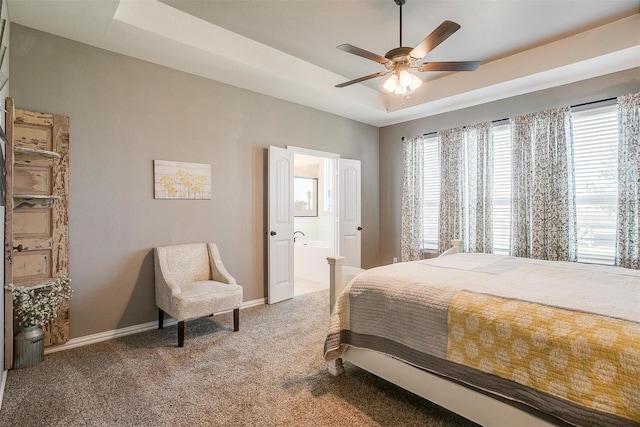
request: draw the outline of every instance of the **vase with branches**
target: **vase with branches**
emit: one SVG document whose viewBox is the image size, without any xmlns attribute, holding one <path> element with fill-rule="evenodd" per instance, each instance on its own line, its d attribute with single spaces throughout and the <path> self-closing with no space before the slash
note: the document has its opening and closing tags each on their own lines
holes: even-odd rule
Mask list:
<svg viewBox="0 0 640 427">
<path fill-rule="evenodd" d="M 14 312 L 16 320 L 21 329 L 14 339 L 14 368 L 20 368 L 34 366 L 41 362 L 44 358 L 43 340 L 44 336 L 43 329 L 44 325 L 56 318 L 62 303 L 69 300 L 72 294 L 72 290 L 70 286 L 70 280 L 66 275 L 61 275 L 54 282 L 34 287 L 15 286 L 13 283 L 4 287 L 12 293 L 14 305 Z"/>
</svg>

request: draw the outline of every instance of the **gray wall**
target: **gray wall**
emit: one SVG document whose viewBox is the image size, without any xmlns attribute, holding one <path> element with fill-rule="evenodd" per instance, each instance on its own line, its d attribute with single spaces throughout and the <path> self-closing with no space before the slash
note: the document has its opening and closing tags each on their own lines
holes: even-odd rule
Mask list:
<svg viewBox="0 0 640 427">
<path fill-rule="evenodd" d="M 156 320 L 152 250 L 154 246 L 204 241 L 217 241 L 225 265 L 243 287 L 245 302 L 264 297 L 265 148 L 271 145 L 281 146 L 292 145 L 331 152 L 362 161 L 363 247 L 363 267 L 377 266 L 379 245 L 378 128 L 188 74 L 109 52 L 14 24 L 11 33 L 11 94 L 17 107 L 70 116 L 70 275 L 74 291 L 70 312 L 72 338 Z M 153 159 L 206 163 L 212 164 L 212 201 L 170 201 L 153 199 Z"/>
<path fill-rule="evenodd" d="M 600 100 L 640 91 L 640 68 L 629 70 L 555 88 L 510 98 L 452 112 L 429 117 L 382 128 L 380 130 L 380 259 L 382 264 L 391 263 L 393 256 L 400 258 L 402 178 L 403 169 L 402 158 L 402 137 L 422 134 L 487 121 L 491 121 L 562 106 L 573 105 Z"/>
</svg>

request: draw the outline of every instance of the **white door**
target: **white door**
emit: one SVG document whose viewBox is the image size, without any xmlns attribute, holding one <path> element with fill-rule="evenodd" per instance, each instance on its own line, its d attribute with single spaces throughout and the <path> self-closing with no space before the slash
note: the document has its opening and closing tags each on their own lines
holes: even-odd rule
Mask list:
<svg viewBox="0 0 640 427">
<path fill-rule="evenodd" d="M 294 227 L 293 200 L 294 152 L 285 149 L 271 146 L 269 150 L 268 193 L 268 228 L 267 232 L 268 246 L 268 303 L 271 304 L 294 297 L 294 243 L 293 239 Z"/>
<path fill-rule="evenodd" d="M 358 160 L 344 159 L 338 159 L 339 181 L 339 255 L 345 256 L 344 265 L 361 268 L 361 162 Z"/>
</svg>

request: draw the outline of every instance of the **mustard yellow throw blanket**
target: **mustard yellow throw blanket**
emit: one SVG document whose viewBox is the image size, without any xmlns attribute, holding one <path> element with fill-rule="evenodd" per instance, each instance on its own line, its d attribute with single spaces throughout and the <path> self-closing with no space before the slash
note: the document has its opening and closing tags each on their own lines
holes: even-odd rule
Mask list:
<svg viewBox="0 0 640 427">
<path fill-rule="evenodd" d="M 453 299 L 449 310 L 447 359 L 518 383 L 583 406 L 634 420 L 640 420 L 640 325 L 618 319 L 520 301 L 461 291 Z"/>
</svg>

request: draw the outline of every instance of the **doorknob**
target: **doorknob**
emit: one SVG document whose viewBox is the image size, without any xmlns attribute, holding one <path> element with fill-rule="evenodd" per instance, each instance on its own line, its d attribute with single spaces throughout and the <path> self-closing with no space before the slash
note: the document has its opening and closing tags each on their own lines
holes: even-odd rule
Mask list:
<svg viewBox="0 0 640 427">
<path fill-rule="evenodd" d="M 278 234 L 274 231 L 271 231 L 270 234 L 272 236 L 274 236 Z"/>
<path fill-rule="evenodd" d="M 17 250 L 17 252 L 21 252 L 23 251 L 23 247 L 22 244 L 18 244 L 20 245 L 13 247 L 14 250 Z"/>
<path fill-rule="evenodd" d="M 358 231 L 362 231 L 364 229 L 360 226 L 358 226 L 357 229 Z"/>
</svg>

